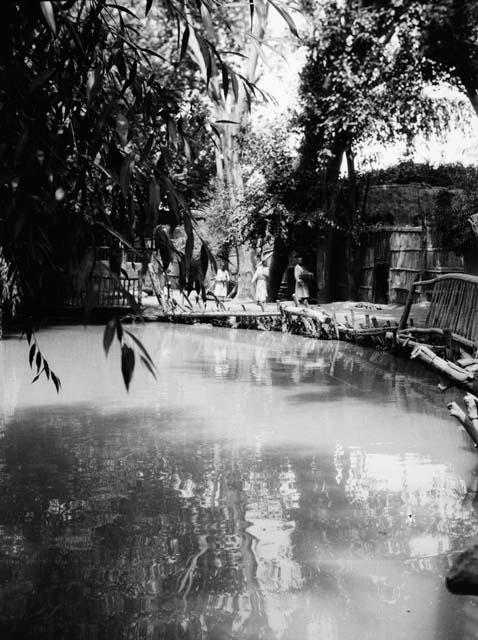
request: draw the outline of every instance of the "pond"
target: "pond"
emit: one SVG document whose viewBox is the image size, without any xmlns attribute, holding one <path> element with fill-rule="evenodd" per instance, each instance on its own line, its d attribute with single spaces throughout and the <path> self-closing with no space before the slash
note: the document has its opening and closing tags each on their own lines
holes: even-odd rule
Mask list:
<svg viewBox="0 0 478 640">
<path fill-rule="evenodd" d="M 32 385 L 25 342 L 13 337 L 0 343 L 0 633 L 2 638 L 269 640 L 413 640 L 478 638 L 478 609 L 473 598 L 454 597 L 446 591 L 443 580 L 454 553 L 472 541 L 478 530 L 478 512 L 474 501 L 478 460 L 463 431 L 447 416 L 446 402 L 460 395 L 457 391 L 438 392 L 435 376 L 412 362 L 350 344 L 318 341 L 280 334 L 162 325 L 135 328 L 160 369 L 157 382 L 145 371 L 137 370 L 129 394 L 122 385 L 117 349 L 106 360 L 102 350 L 102 327 L 62 327 L 41 331 L 37 337 L 47 359 L 63 381 L 60 395 L 43 378 Z"/>
</svg>

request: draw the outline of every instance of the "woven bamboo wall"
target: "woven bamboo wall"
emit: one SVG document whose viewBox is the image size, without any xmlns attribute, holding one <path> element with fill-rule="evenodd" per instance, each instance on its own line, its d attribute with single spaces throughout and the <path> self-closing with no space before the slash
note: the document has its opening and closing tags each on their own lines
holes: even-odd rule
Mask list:
<svg viewBox="0 0 478 640">
<path fill-rule="evenodd" d="M 418 276 L 423 273 L 424 265 L 424 257 L 423 244 L 425 241 L 421 227 L 412 227 L 408 229 L 404 228 L 390 233 L 390 254 L 389 299 L 389 303 L 404 303 L 409 289 Z"/>
<path fill-rule="evenodd" d="M 462 259 L 451 252 L 444 251 L 436 246 L 436 240 L 432 229 L 424 231 L 422 227 L 408 227 L 383 227 L 375 232 L 370 232 L 363 256 L 359 294 L 360 301 L 376 302 L 376 274 L 378 265 L 388 265 L 389 269 L 388 290 L 388 303 L 404 304 L 410 287 L 417 278 L 429 278 L 440 274 L 452 272 L 457 273 L 463 272 L 463 264 Z"/>
<path fill-rule="evenodd" d="M 376 303 L 379 289 L 383 289 L 383 279 L 388 266 L 388 303 L 404 303 L 409 287 L 418 277 L 430 278 L 449 272 L 458 273 L 463 272 L 463 260 L 453 253 L 442 250 L 430 223 L 433 219 L 437 198 L 441 190 L 437 187 L 428 187 L 418 184 L 408 185 L 384 185 L 371 187 L 366 206 L 367 215 L 374 219 L 381 219 L 384 225 L 369 233 L 362 250 L 361 269 L 358 295 L 360 300 Z M 421 225 L 423 220 L 427 221 L 425 232 Z"/>
</svg>

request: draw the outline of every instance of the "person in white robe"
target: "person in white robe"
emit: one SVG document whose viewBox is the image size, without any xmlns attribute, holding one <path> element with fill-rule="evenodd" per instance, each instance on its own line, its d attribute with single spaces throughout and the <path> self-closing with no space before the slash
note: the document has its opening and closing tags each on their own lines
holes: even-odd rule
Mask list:
<svg viewBox="0 0 478 640">
<path fill-rule="evenodd" d="M 218 269 L 214 279 L 215 283 L 214 288 L 214 294 L 217 298 L 221 300 L 226 298 L 228 293 L 227 289 L 227 285 L 230 279 L 230 275 L 227 269 L 226 263 L 224 263 Z"/>
<path fill-rule="evenodd" d="M 313 274 L 309 271 L 303 267 L 303 259 L 299 257 L 296 264 L 294 269 L 295 285 L 295 296 L 299 301 L 303 300 L 307 301 L 310 295 L 308 281 L 312 276 Z"/>
<path fill-rule="evenodd" d="M 252 279 L 252 283 L 255 284 L 255 297 L 257 302 L 262 304 L 266 301 L 267 297 L 267 281 L 269 276 L 269 272 L 267 268 L 264 260 L 261 260 L 258 265 L 256 269 Z"/>
</svg>

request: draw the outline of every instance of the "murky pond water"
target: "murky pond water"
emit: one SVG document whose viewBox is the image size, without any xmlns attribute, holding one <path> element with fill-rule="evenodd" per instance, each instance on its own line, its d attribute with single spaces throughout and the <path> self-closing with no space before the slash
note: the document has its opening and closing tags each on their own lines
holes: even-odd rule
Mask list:
<svg viewBox="0 0 478 640">
<path fill-rule="evenodd" d="M 478 512 L 474 502 L 478 457 L 459 428 L 448 418 L 445 403 L 457 393 L 439 394 L 435 377 L 413 363 L 359 347 L 281 335 L 194 327 L 151 325 L 137 329 L 160 369 L 157 383 L 139 370 L 127 395 L 121 383 L 117 351 L 106 361 L 101 348 L 102 328 L 58 328 L 39 333 L 40 345 L 64 384 L 60 396 L 43 380 L 31 385 L 25 342 L 10 338 L 0 344 L 0 638 L 154 639 L 411 640 L 478 638 L 478 608 L 473 599 L 451 596 L 444 587 L 444 576 L 454 552 L 470 542 L 478 531 Z"/>
</svg>

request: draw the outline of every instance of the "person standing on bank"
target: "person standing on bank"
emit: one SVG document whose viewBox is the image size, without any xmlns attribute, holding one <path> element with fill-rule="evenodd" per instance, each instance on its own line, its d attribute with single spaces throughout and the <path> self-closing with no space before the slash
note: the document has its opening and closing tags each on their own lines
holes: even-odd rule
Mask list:
<svg viewBox="0 0 478 640">
<path fill-rule="evenodd" d="M 215 283 L 214 290 L 214 295 L 220 300 L 224 300 L 227 296 L 227 284 L 230 280 L 230 276 L 228 271 L 226 262 L 222 262 L 220 267 L 218 269 L 214 279 Z"/>
<path fill-rule="evenodd" d="M 267 296 L 267 282 L 269 275 L 265 260 L 261 259 L 258 264 L 252 279 L 252 283 L 256 285 L 255 288 L 255 297 L 258 304 L 262 306 L 263 303 L 266 302 Z"/>
<path fill-rule="evenodd" d="M 298 301 L 307 303 L 310 295 L 308 284 L 307 282 L 313 275 L 312 273 L 303 267 L 303 261 L 302 257 L 298 257 L 297 262 L 294 269 L 295 285 L 295 296 Z"/>
</svg>

